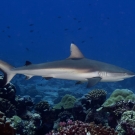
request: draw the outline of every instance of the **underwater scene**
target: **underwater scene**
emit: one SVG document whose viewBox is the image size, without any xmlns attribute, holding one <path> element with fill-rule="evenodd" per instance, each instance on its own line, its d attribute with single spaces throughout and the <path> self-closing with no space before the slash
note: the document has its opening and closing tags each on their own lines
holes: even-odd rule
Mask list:
<svg viewBox="0 0 135 135">
<path fill-rule="evenodd" d="M 0 135 L 135 135 L 135 48 L 135 0 L 128 1 L 124 0 L 111 1 L 105 0 L 42 0 L 38 1 L 34 0 L 3 0 L 0 5 Z"/>
</svg>

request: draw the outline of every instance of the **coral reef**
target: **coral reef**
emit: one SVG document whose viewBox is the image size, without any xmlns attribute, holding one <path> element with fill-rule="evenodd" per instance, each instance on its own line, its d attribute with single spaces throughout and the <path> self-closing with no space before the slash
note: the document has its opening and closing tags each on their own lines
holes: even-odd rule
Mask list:
<svg viewBox="0 0 135 135">
<path fill-rule="evenodd" d="M 36 113 L 32 113 L 28 111 L 27 114 L 28 118 L 27 116 L 27 119 L 23 119 L 19 117 L 16 115 L 9 119 L 10 122 L 11 120 L 11 126 L 15 128 L 16 129 L 16 133 L 20 135 L 35 135 L 36 133 L 37 128 L 42 125 L 40 124 L 42 123 L 40 115 Z"/>
<path fill-rule="evenodd" d="M 131 91 L 127 89 L 116 89 L 111 95 L 103 104 L 102 106 L 105 107 L 109 107 L 114 106 L 117 102 L 122 101 L 128 102 L 130 100 L 131 101 L 135 101 L 135 94 Z"/>
<path fill-rule="evenodd" d="M 59 113 L 56 121 L 54 121 L 53 129 L 55 129 L 55 130 L 59 128 L 59 123 L 62 123 L 60 122 L 64 123 L 70 120 L 74 120 L 74 116 L 72 115 L 73 114 L 67 111 L 64 111 Z"/>
<path fill-rule="evenodd" d="M 29 120 L 24 121 L 24 126 L 23 124 L 24 130 L 24 135 L 35 135 L 37 130 L 41 125 L 42 124 L 41 117 L 39 114 L 35 113 L 33 113 L 29 112 L 28 116 L 29 114 Z"/>
<path fill-rule="evenodd" d="M 92 108 L 88 109 L 86 114 L 85 121 L 86 122 L 88 123 L 89 121 L 89 123 L 94 121 L 96 125 L 97 124 L 101 124 L 106 125 L 107 121 L 108 123 L 107 118 L 107 114 L 104 112 L 105 113 L 101 112 L 100 112 L 93 110 L 91 109 Z"/>
<path fill-rule="evenodd" d="M 47 85 L 46 84 L 38 86 L 36 85 L 19 85 L 17 87 L 10 83 L 9 83 L 0 89 L 0 112 L 0 130 L 0 135 L 35 135 L 65 135 L 63 134 L 70 135 L 118 135 L 116 134 L 123 135 L 135 135 L 135 94 L 131 91 L 127 89 L 116 89 L 106 101 L 106 96 L 107 92 L 102 89 L 96 89 L 92 90 L 82 97 L 81 96 L 83 95 L 79 94 L 73 93 L 74 87 L 70 88 L 60 88 L 60 87 L 53 89 L 49 86 L 47 90 L 45 91 L 43 86 Z M 28 94 L 26 95 L 16 95 L 17 88 L 21 87 L 21 94 Z M 3 81 L 3 76 L 0 76 L 0 81 Z M 53 81 L 55 85 L 60 84 Z M 40 92 L 39 90 L 42 86 L 42 90 Z M 50 98 L 53 98 L 51 102 Z M 53 100 L 56 104 L 53 104 Z M 79 88 L 78 92 L 81 90 Z M 46 97 L 42 96 L 46 95 Z M 40 100 L 44 99 L 44 101 Z M 60 89 L 60 91 L 57 90 Z"/>
<path fill-rule="evenodd" d="M 89 93 L 85 95 L 86 99 L 90 101 L 88 102 L 91 102 L 92 106 L 93 105 L 97 104 L 102 105 L 106 99 L 107 92 L 105 90 L 99 89 L 95 89 L 89 92 Z"/>
<path fill-rule="evenodd" d="M 0 135 L 15 135 L 16 133 L 15 134 L 15 129 L 14 128 L 10 126 L 10 122 L 6 120 L 6 115 L 5 117 L 4 113 L 0 112 Z"/>
<path fill-rule="evenodd" d="M 15 102 L 16 100 L 15 104 L 17 111 L 17 115 L 21 116 L 22 115 L 28 110 L 32 108 L 34 105 L 34 104 L 31 97 L 30 96 L 26 96 L 20 97 L 21 96 L 16 96 Z"/>
<path fill-rule="evenodd" d="M 116 129 L 118 131 L 119 135 L 126 135 L 124 134 L 129 135 L 135 135 L 135 111 L 127 111 L 123 113 L 120 120 L 118 125 Z"/>
<path fill-rule="evenodd" d="M 108 118 L 108 122 L 109 126 L 113 127 L 114 129 L 117 126 L 118 122 L 117 122 L 121 117 L 124 112 L 128 110 L 132 110 L 132 109 L 135 104 L 134 100 L 135 98 L 135 94 L 131 91 L 127 89 L 116 89 L 111 95 L 109 99 L 108 98 L 98 110 L 97 108 L 97 111 L 101 111 L 105 113 L 105 112 L 109 112 Z"/>
<path fill-rule="evenodd" d="M 54 122 L 57 118 L 58 113 L 56 112 L 55 111 L 55 110 L 51 108 L 51 107 L 47 101 L 41 101 L 35 105 L 35 111 L 38 113 L 40 113 L 42 122 L 41 126 L 37 129 L 36 133 L 41 135 L 45 132 L 46 134 L 51 128 L 52 130 Z"/>
<path fill-rule="evenodd" d="M 11 117 L 16 114 L 16 107 L 12 104 L 11 103 L 9 100 L 2 98 L 0 98 L 0 111 L 2 111 L 7 117 Z"/>
<path fill-rule="evenodd" d="M 75 119 L 74 118 L 73 116 L 70 112 L 66 111 L 64 111 L 60 113 L 59 112 L 58 117 L 60 121 L 65 121 L 65 122 L 70 119 L 71 120 Z"/>
<path fill-rule="evenodd" d="M 100 112 L 100 117 L 98 117 L 99 113 L 95 111 L 97 110 L 96 109 L 100 107 L 103 103 L 105 101 L 107 92 L 105 90 L 95 89 L 91 91 L 83 97 L 79 99 L 78 98 L 74 104 L 73 111 L 73 113 L 75 120 L 79 120 L 83 121 L 92 122 L 94 119 L 96 122 L 97 123 L 105 123 L 103 119 L 103 117 L 101 117 L 101 113 Z"/>
<path fill-rule="evenodd" d="M 84 121 L 87 113 L 87 110 L 93 106 L 91 106 L 91 102 L 89 102 L 86 98 L 79 98 L 79 100 L 78 98 L 74 104 L 74 106 L 72 110 L 74 112 L 72 112 L 74 116 L 75 120 L 77 120 Z"/>
<path fill-rule="evenodd" d="M 36 111 L 42 113 L 49 110 L 50 108 L 50 106 L 48 102 L 46 101 L 40 101 L 40 102 L 36 104 L 35 109 Z"/>
<path fill-rule="evenodd" d="M 76 98 L 74 96 L 66 94 L 62 99 L 61 102 L 53 106 L 55 107 L 52 108 L 57 109 L 61 109 L 63 107 L 65 109 L 72 109 L 76 100 Z"/>
<path fill-rule="evenodd" d="M 7 120 L 11 121 L 11 126 L 16 129 L 16 131 L 17 135 L 18 133 L 22 135 L 24 135 L 23 130 L 24 129 L 23 125 L 23 121 L 19 116 L 15 115 L 11 118 Z"/>
<path fill-rule="evenodd" d="M 116 133 L 115 130 L 108 127 L 102 126 L 101 124 L 97 125 L 93 122 L 89 124 L 90 123 L 85 123 L 81 121 L 72 121 L 70 120 L 66 123 L 60 123 L 60 126 L 57 132 L 53 131 L 52 131 L 49 133 L 45 135 L 65 135 L 63 134 L 68 135 L 81 135 L 79 134 L 84 135 L 117 135 L 117 131 Z"/>
<path fill-rule="evenodd" d="M 55 104 L 59 103 L 64 95 L 68 94 L 73 96 L 77 98 L 81 98 L 82 96 L 82 94 L 77 92 L 72 91 L 68 91 L 71 90 L 66 88 L 62 88 L 57 91 L 57 92 L 59 96 L 54 100 L 54 104 Z"/>
<path fill-rule="evenodd" d="M 8 100 L 11 102 L 14 102 L 15 97 L 16 93 L 16 91 L 15 86 L 11 83 L 9 83 L 4 86 L 5 87 L 0 88 L 0 97 Z"/>
</svg>

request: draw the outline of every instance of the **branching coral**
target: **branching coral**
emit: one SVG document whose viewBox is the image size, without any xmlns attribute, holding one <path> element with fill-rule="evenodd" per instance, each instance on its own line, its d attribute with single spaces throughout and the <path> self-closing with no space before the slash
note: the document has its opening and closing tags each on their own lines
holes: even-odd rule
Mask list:
<svg viewBox="0 0 135 135">
<path fill-rule="evenodd" d="M 85 123 L 80 121 L 76 121 L 72 122 L 73 121 L 69 121 L 66 123 L 60 123 L 60 129 L 59 127 L 58 132 L 51 131 L 49 134 L 46 135 L 117 135 L 117 131 L 116 133 L 115 130 L 108 127 L 102 126 L 101 124 L 97 125 L 93 122 L 89 124 L 90 123 Z"/>
</svg>

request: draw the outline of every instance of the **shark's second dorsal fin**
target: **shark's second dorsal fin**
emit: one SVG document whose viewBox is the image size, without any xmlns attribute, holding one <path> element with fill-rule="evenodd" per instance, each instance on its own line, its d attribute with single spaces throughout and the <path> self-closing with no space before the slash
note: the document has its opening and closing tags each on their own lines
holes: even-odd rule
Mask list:
<svg viewBox="0 0 135 135">
<path fill-rule="evenodd" d="M 25 63 L 25 67 L 26 66 L 33 64 L 29 61 L 26 61 Z"/>
<path fill-rule="evenodd" d="M 71 53 L 69 57 L 67 58 L 70 59 L 79 59 L 84 58 L 84 56 L 77 46 L 75 44 L 71 44 L 70 49 L 70 53 Z"/>
</svg>

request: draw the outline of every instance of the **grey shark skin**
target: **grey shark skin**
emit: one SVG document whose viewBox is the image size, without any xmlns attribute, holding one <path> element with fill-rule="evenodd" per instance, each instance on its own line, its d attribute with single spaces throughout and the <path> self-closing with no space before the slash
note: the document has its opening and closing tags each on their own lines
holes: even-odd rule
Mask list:
<svg viewBox="0 0 135 135">
<path fill-rule="evenodd" d="M 88 87 L 91 87 L 99 82 L 110 82 L 119 81 L 135 76 L 135 74 L 132 72 L 122 68 L 118 67 L 114 65 L 109 64 L 93 60 L 88 59 L 84 57 L 84 56 L 79 49 L 75 44 L 71 44 L 70 51 L 71 51 L 71 55 L 66 59 L 58 61 L 44 63 L 42 64 L 31 64 L 26 66 L 15 68 L 7 63 L 3 61 L 0 60 L 0 70 L 4 73 L 4 77 L 3 81 L 1 85 L 2 86 L 6 84 L 17 74 L 22 74 L 26 75 L 28 79 L 32 77 L 33 76 L 41 76 L 45 78 L 57 78 L 62 79 L 75 80 L 79 82 L 88 81 Z"/>
</svg>

